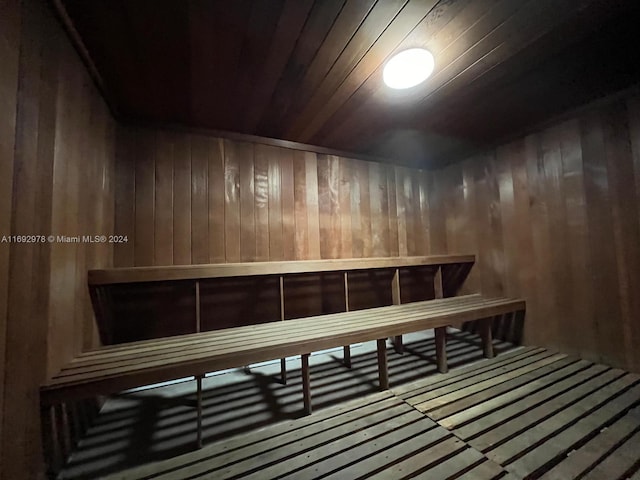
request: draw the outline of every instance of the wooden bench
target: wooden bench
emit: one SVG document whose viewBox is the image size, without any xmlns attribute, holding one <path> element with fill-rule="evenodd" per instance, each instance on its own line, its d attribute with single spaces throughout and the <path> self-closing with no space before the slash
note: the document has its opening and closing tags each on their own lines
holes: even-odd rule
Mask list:
<svg viewBox="0 0 640 480">
<path fill-rule="evenodd" d="M 194 376 L 198 387 L 198 445 L 201 446 L 201 379 L 206 373 L 301 354 L 304 407 L 306 412 L 312 412 L 308 359 L 311 352 L 377 339 L 380 388 L 388 389 L 386 338 L 434 328 L 436 332 L 437 358 L 440 371 L 446 372 L 446 326 L 470 320 L 484 319 L 482 330 L 485 357 L 493 357 L 490 318 L 525 309 L 524 301 L 504 298 L 485 298 L 479 295 L 444 298 L 401 304 L 400 270 L 410 267 L 433 266 L 436 279 L 431 297 L 441 297 L 454 291 L 446 267 L 468 264 L 474 260 L 469 256 L 446 256 L 440 257 L 412 257 L 401 259 L 378 259 L 306 262 L 279 262 L 272 264 L 241 264 L 231 265 L 118 269 L 90 272 L 90 286 L 97 315 L 104 315 L 108 294 L 104 286 L 121 283 L 179 280 L 193 281 L 196 300 L 196 327 L 200 318 L 199 280 L 216 276 L 234 276 L 277 275 L 280 279 L 280 309 L 284 311 L 283 275 L 313 272 L 344 272 L 345 311 L 285 321 L 279 321 L 108 346 L 80 354 L 65 366 L 41 388 L 41 401 L 44 408 L 63 402 L 115 393 L 130 388 Z M 349 311 L 348 272 L 353 271 L 392 268 L 393 305 Z M 451 275 L 460 275 L 460 268 L 453 268 Z"/>
</svg>

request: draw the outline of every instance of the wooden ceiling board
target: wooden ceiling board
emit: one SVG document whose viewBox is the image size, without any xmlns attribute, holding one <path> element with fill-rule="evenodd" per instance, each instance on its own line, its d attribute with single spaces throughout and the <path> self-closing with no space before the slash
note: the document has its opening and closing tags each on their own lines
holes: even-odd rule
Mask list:
<svg viewBox="0 0 640 480">
<path fill-rule="evenodd" d="M 436 108 L 437 117 L 441 119 L 439 122 L 443 129 L 447 129 L 459 123 L 460 118 L 454 119 L 456 109 L 461 108 L 475 100 L 475 105 L 491 102 L 495 104 L 495 99 L 491 99 L 486 95 L 481 94 L 483 89 L 500 88 L 502 98 L 508 97 L 505 90 L 516 83 L 526 74 L 528 83 L 539 86 L 542 79 L 538 76 L 532 80 L 532 72 L 539 70 L 538 66 L 544 64 L 549 57 L 549 52 L 567 47 L 574 48 L 576 42 L 595 27 L 596 17 L 600 23 L 604 15 L 610 14 L 610 9 L 605 7 L 605 2 L 595 2 L 589 6 L 594 7 L 597 11 L 592 8 L 581 10 L 576 18 L 563 24 L 546 35 L 531 43 L 521 50 L 518 55 L 508 61 L 498 65 L 474 80 L 473 84 L 458 94 L 444 105 L 441 101 Z M 547 72 L 546 83 L 553 83 L 553 72 Z M 530 107 L 537 108 L 541 105 L 537 102 Z M 461 120 L 467 120 L 471 116 L 467 115 Z M 521 84 L 516 88 L 523 88 Z"/>
<path fill-rule="evenodd" d="M 342 61 L 344 70 L 345 59 L 350 55 L 344 52 L 350 48 L 352 56 L 358 55 L 358 60 L 366 51 L 361 47 L 359 52 L 354 52 L 353 44 L 359 43 L 355 37 L 365 21 L 370 22 L 373 16 L 371 11 L 375 4 L 377 13 L 375 18 L 380 19 L 379 10 L 385 10 L 389 15 L 389 10 L 396 11 L 398 3 L 404 4 L 405 2 L 384 3 L 385 8 L 381 9 L 375 0 L 365 0 L 357 2 L 347 2 L 308 69 L 296 92 L 289 92 L 294 101 L 286 113 L 286 118 L 282 123 L 288 124 L 295 121 L 306 102 L 328 74 L 332 70 Z"/>
<path fill-rule="evenodd" d="M 468 81 L 488 64 L 491 55 L 505 49 L 504 38 L 513 34 L 514 28 L 507 28 L 514 25 L 513 21 L 519 11 L 524 13 L 521 18 L 530 13 L 525 7 L 534 5 L 541 0 L 529 0 L 526 4 L 506 0 L 496 4 L 482 15 L 471 26 L 454 37 L 452 42 L 443 46 L 442 50 L 432 50 L 437 59 L 437 66 L 432 77 L 427 81 L 424 89 L 407 92 L 394 92 L 381 85 L 382 68 L 370 78 L 370 83 L 374 86 L 374 90 L 365 96 L 375 109 L 383 102 L 394 120 L 410 124 L 422 115 L 430 99 L 436 96 L 441 89 L 446 88 L 451 89 L 463 82 Z M 400 50 L 408 47 L 402 46 Z"/>
<path fill-rule="evenodd" d="M 322 0 L 316 2 L 299 37 L 295 48 L 290 57 L 284 72 L 271 99 L 269 107 L 263 114 L 258 130 L 262 135 L 279 138 L 277 127 L 284 116 L 292 101 L 292 95 L 302 79 L 306 70 L 311 63 L 338 15 L 344 5 L 344 0 Z"/>
<path fill-rule="evenodd" d="M 407 91 L 395 91 L 387 88 L 382 81 L 382 73 L 383 61 L 379 64 L 376 70 L 365 80 L 364 85 L 368 82 L 372 84 L 372 92 L 367 94 L 367 101 L 376 104 L 384 104 L 387 115 L 383 118 L 390 118 L 397 111 L 408 117 L 416 107 L 416 102 L 423 96 L 437 89 L 439 83 L 451 78 L 453 69 L 457 65 L 467 66 L 466 62 L 459 60 L 472 48 L 484 39 L 484 35 L 494 29 L 513 13 L 522 4 L 511 1 L 504 1 L 499 3 L 479 17 L 470 27 L 461 32 L 455 39 L 453 43 L 446 44 L 441 51 L 431 50 L 436 58 L 436 68 L 431 78 L 427 80 L 424 87 Z M 419 37 L 428 31 L 428 14 L 407 39 L 395 47 L 388 55 L 415 46 L 424 46 L 429 48 L 427 39 Z M 313 142 L 317 137 L 311 137 L 306 140 Z M 307 132 L 312 129 L 308 127 Z"/>
<path fill-rule="evenodd" d="M 604 52 L 622 40 L 631 46 L 640 43 L 640 29 L 628 28 L 640 21 L 640 5 L 632 0 L 402 0 L 59 0 L 53 7 L 64 8 L 101 78 L 107 96 L 125 121 L 221 130 L 315 144 L 327 148 L 386 158 L 398 164 L 429 167 L 450 162 L 524 129 L 594 98 L 640 82 L 640 72 L 634 55 L 616 55 L 597 64 L 610 70 L 579 75 L 592 61 L 587 50 L 593 46 Z M 429 48 L 437 59 L 434 74 L 423 84 L 406 92 L 393 91 L 382 84 L 383 65 L 393 53 L 416 46 Z M 624 25 L 625 36 L 615 35 L 617 23 Z"/>
<path fill-rule="evenodd" d="M 314 2 L 310 0 L 301 0 L 297 2 L 286 2 L 281 16 L 269 51 L 263 64 L 260 79 L 253 86 L 250 96 L 251 100 L 248 105 L 241 132 L 256 131 L 257 125 L 269 103 L 272 95 L 292 53 Z"/>
<path fill-rule="evenodd" d="M 276 30 L 284 2 L 283 0 L 272 0 L 268 2 L 253 2 L 250 17 L 244 37 L 238 70 L 235 79 L 234 91 L 232 95 L 227 95 L 225 99 L 226 112 L 224 117 L 229 118 L 230 130 L 240 130 L 242 126 L 244 113 L 249 106 L 249 96 L 245 93 L 251 91 L 252 87 L 260 82 L 261 67 L 269 51 L 269 47 Z"/>
<path fill-rule="evenodd" d="M 403 98 L 411 100 L 414 94 L 391 91 L 380 84 L 382 73 L 382 65 L 362 85 L 343 106 L 340 110 L 333 114 L 331 118 L 313 138 L 312 141 L 327 141 L 338 144 L 344 144 L 347 139 L 352 138 L 357 129 L 365 127 L 375 132 L 377 126 L 389 121 L 388 115 L 395 116 L 397 108 L 406 106 Z M 485 17 L 497 0 L 469 0 L 450 2 L 433 10 L 411 34 L 401 47 L 397 47 L 398 51 L 411 47 L 424 47 L 429 49 L 438 44 L 442 51 L 469 29 L 469 25 L 474 25 L 473 20 L 477 18 L 476 22 Z M 380 103 L 389 104 L 385 116 L 376 115 Z M 364 125 L 361 118 L 369 118 L 369 123 Z M 438 65 L 441 59 L 437 59 Z"/>
<path fill-rule="evenodd" d="M 178 118 L 182 121 L 188 117 L 190 103 L 189 94 L 190 74 L 189 47 L 190 47 L 187 35 L 166 35 L 165 32 L 175 30 L 182 32 L 186 31 L 188 23 L 188 11 L 177 2 L 168 2 L 164 9 L 155 9 L 153 0 L 146 1 L 122 2 L 125 17 L 130 25 L 145 25 L 145 29 L 129 28 L 130 48 L 135 52 L 136 60 L 141 66 L 142 78 L 136 95 L 143 96 L 146 107 L 151 116 L 165 119 Z M 154 100 L 168 96 L 172 97 L 172 102 L 158 102 Z M 171 61 L 161 61 L 166 58 Z"/>
<path fill-rule="evenodd" d="M 426 131 L 441 132 L 481 145 L 496 138 L 486 127 L 493 124 L 496 117 L 501 125 L 514 124 L 514 115 L 521 117 L 523 112 L 522 107 L 516 109 L 498 101 L 491 91 L 499 91 L 501 100 L 524 98 L 531 92 L 536 99 L 531 98 L 530 111 L 540 107 L 540 97 L 537 93 L 541 85 L 554 84 L 554 74 L 560 71 L 563 62 L 555 62 L 555 69 L 547 70 L 546 76 L 535 75 L 535 70 L 526 74 L 535 77 L 535 81 L 522 82 L 522 76 L 533 65 L 540 65 L 551 52 L 555 52 L 567 42 L 573 42 L 594 27 L 595 20 L 612 13 L 610 8 L 605 8 L 604 2 L 593 2 L 578 15 L 579 22 L 565 22 L 560 28 L 546 19 L 536 22 L 530 11 L 524 10 L 522 19 L 514 28 L 521 28 L 529 17 L 533 26 L 557 27 L 554 31 L 537 32 L 537 36 L 529 35 L 533 40 L 521 49 L 518 55 L 512 55 L 459 87 L 440 95 L 432 94 L 415 107 L 416 98 L 408 94 L 405 99 L 392 99 L 377 77 L 381 72 L 373 75 L 362 87 L 365 91 L 352 98 L 357 105 L 346 105 L 326 125 L 339 127 L 324 130 L 310 141 L 331 143 L 348 150 L 362 148 L 362 144 L 388 130 L 413 125 Z M 509 95 L 504 91 L 520 74 L 520 81 L 516 87 L 522 90 L 520 95 L 512 90 Z M 431 45 L 426 44 L 441 60 L 445 56 Z M 374 115 L 381 109 L 383 105 L 388 114 L 384 116 Z M 496 18 L 486 15 L 479 18 L 474 27 L 482 23 L 482 18 Z M 537 121 L 544 119 L 544 113 L 531 117 Z M 491 113 L 492 106 L 495 114 L 489 123 L 486 115 Z M 349 139 L 359 139 L 361 144 L 349 143 Z M 438 81 L 437 73 L 427 82 Z M 469 68 L 460 75 L 467 75 L 474 70 Z M 561 92 L 560 102 L 567 96 L 567 92 Z M 440 88 L 447 88 L 458 76 Z M 582 96 L 580 101 L 588 101 L 589 96 Z M 365 125 L 361 118 L 372 119 Z M 490 27 L 492 33 L 501 31 Z M 534 8 L 541 5 L 529 2 Z M 447 78 L 453 75 L 443 75 L 439 78 Z M 569 89 L 569 98 L 574 91 Z M 486 108 L 477 108 L 482 103 Z M 472 2 L 477 9 L 478 2 Z M 567 109 L 573 102 L 567 102 Z M 460 128 L 461 123 L 468 127 Z M 480 61 L 487 60 L 485 55 Z"/>
<path fill-rule="evenodd" d="M 555 114 L 573 106 L 582 104 L 616 90 L 625 88 L 637 81 L 640 70 L 638 66 L 637 49 L 624 48 L 620 51 L 629 54 L 622 60 L 608 51 L 612 45 L 629 45 L 637 41 L 636 19 L 632 16 L 627 18 L 612 17 L 606 29 L 595 29 L 595 35 L 585 34 L 585 30 L 571 29 L 569 25 L 564 25 L 509 62 L 486 75 L 476 85 L 474 110 L 464 118 L 455 115 L 456 102 L 452 102 L 451 109 L 441 123 L 444 130 L 458 129 L 467 137 L 475 135 L 479 142 L 508 135 L 510 128 L 525 128 L 529 121 L 539 122 L 549 117 L 550 109 Z M 504 102 L 498 105 L 487 95 L 478 95 L 478 91 L 499 88 Z M 500 121 L 493 122 L 497 128 L 492 131 L 487 130 L 491 122 L 479 123 L 490 112 Z M 544 57 L 540 52 L 558 49 L 558 44 L 563 48 L 552 57 Z M 601 20 L 611 12 L 606 10 L 598 6 Z M 576 57 L 576 48 L 592 53 Z M 466 94 L 467 103 L 474 93 L 472 88 Z M 585 22 L 593 21 L 594 14 L 584 17 Z M 616 65 L 624 65 L 624 71 L 615 71 Z M 464 97 L 457 100 L 459 106 L 465 103 Z M 564 44 L 571 39 L 575 43 L 568 46 Z M 560 36 L 565 43 L 559 42 Z M 598 59 L 595 65 L 593 59 Z"/>
<path fill-rule="evenodd" d="M 388 26 L 361 60 L 342 81 L 337 89 L 327 76 L 297 120 L 285 135 L 297 138 L 311 138 L 312 134 L 318 129 L 322 121 L 327 118 L 358 89 L 361 84 L 387 59 L 389 55 L 402 40 L 429 12 L 437 2 L 437 0 L 410 0 Z"/>
<path fill-rule="evenodd" d="M 191 77 L 197 89 L 191 93 L 190 105 L 197 114 L 199 122 L 211 123 L 212 111 L 218 119 L 224 115 L 229 115 L 229 105 L 228 98 L 232 96 L 236 82 L 244 38 L 250 18 L 252 4 L 251 0 L 239 0 L 232 2 L 211 2 L 206 0 L 188 2 L 190 10 L 191 54 L 192 61 L 189 68 L 192 72 Z M 216 122 L 210 127 L 219 128 L 220 124 Z"/>
</svg>

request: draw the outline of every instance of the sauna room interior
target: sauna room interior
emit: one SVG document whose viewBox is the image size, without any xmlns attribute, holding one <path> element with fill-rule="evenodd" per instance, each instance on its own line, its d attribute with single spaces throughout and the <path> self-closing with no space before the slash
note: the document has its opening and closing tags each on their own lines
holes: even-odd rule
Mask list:
<svg viewBox="0 0 640 480">
<path fill-rule="evenodd" d="M 640 6 L 631 0 L 1 0 L 0 9 L 0 479 L 298 478 L 640 480 Z"/>
</svg>

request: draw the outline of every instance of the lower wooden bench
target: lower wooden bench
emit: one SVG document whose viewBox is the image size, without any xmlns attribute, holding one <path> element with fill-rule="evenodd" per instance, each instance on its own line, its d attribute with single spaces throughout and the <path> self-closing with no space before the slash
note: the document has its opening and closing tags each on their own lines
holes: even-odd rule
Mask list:
<svg viewBox="0 0 640 480">
<path fill-rule="evenodd" d="M 311 352 L 377 339 L 380 388 L 384 390 L 389 386 L 387 366 L 386 338 L 434 328 L 436 332 L 437 359 L 440 371 L 446 372 L 446 327 L 454 323 L 482 319 L 483 345 L 485 357 L 493 357 L 490 318 L 525 309 L 524 300 L 500 298 L 485 298 L 478 294 L 311 317 L 282 322 L 276 322 L 105 347 L 81 354 L 63 367 L 59 373 L 40 388 L 41 402 L 44 408 L 58 403 L 120 392 L 126 389 L 187 377 L 195 376 L 198 383 L 198 445 L 201 446 L 201 379 L 206 373 L 301 354 L 304 407 L 307 414 L 312 412 L 308 358 Z"/>
</svg>

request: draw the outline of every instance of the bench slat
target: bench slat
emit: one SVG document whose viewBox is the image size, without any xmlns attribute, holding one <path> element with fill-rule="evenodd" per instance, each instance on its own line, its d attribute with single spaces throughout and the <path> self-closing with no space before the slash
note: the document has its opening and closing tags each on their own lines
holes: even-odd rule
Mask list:
<svg viewBox="0 0 640 480">
<path fill-rule="evenodd" d="M 113 362 L 119 358 L 123 360 L 133 359 L 138 360 L 151 356 L 164 355 L 176 352 L 184 353 L 184 349 L 188 347 L 191 352 L 202 346 L 210 346 L 213 340 L 218 347 L 240 341 L 245 344 L 250 344 L 253 340 L 264 341 L 275 335 L 280 337 L 282 332 L 275 330 L 271 323 L 213 331 L 194 335 L 173 337 L 173 341 L 165 340 L 161 345 L 141 347 L 134 347 L 118 350 L 107 350 L 100 356 L 82 354 L 67 365 L 64 370 L 73 369 Z M 305 325 L 303 329 L 308 332 L 326 328 L 327 322 L 335 322 L 337 328 L 347 324 L 351 326 L 356 326 L 363 322 L 370 322 L 383 315 L 388 320 L 401 317 L 407 319 L 412 315 L 422 315 L 429 313 L 437 314 L 461 308 L 465 305 L 479 306 L 477 295 L 472 298 L 464 298 L 457 302 L 451 301 L 441 302 L 437 305 L 425 305 L 432 302 L 419 302 L 423 305 L 410 304 L 412 308 L 401 308 L 390 310 L 386 307 L 361 311 L 359 316 L 336 314 L 332 316 L 311 317 L 310 325 Z M 285 325 L 287 332 L 296 335 L 298 330 L 298 323 L 308 319 L 299 319 Z M 489 305 L 489 301 L 485 300 L 482 304 Z"/>
<path fill-rule="evenodd" d="M 167 355 L 144 356 L 139 360 L 123 360 L 120 355 L 102 357 L 100 365 L 87 364 L 88 371 L 78 368 L 76 363 L 66 376 L 66 369 L 41 388 L 42 400 L 44 404 L 117 392 L 125 389 L 209 372 L 289 356 L 297 355 L 358 342 L 384 338 L 447 325 L 453 323 L 494 316 L 524 309 L 524 301 L 509 299 L 488 299 L 478 296 L 452 298 L 437 302 L 432 301 L 384 307 L 374 309 L 304 318 L 291 322 L 277 322 L 210 332 L 202 340 L 210 345 L 190 351 L 185 345 L 183 337 L 175 337 L 176 345 L 185 347 L 182 352 L 172 350 L 172 341 L 163 341 L 163 348 L 169 349 Z M 216 340 L 229 340 L 231 337 L 236 341 L 220 344 Z"/>
<path fill-rule="evenodd" d="M 191 345 L 201 340 L 206 341 L 208 335 L 217 335 L 224 331 L 230 334 L 244 335 L 246 330 L 262 328 L 274 322 L 249 325 L 198 333 L 191 333 L 178 336 L 138 341 L 124 344 L 109 345 L 87 352 L 82 353 L 76 357 L 76 361 L 89 357 L 94 358 L 102 354 L 110 355 L 117 351 L 129 351 L 139 354 L 147 349 L 156 349 L 168 344 L 174 345 L 179 338 L 183 344 Z M 395 306 L 407 310 L 414 308 L 418 304 L 428 304 L 428 308 L 433 308 L 451 303 L 462 304 L 468 301 L 476 301 L 483 298 L 477 294 L 435 300 L 430 300 L 423 302 L 414 302 Z M 357 318 L 361 315 L 369 316 L 388 308 L 387 306 L 368 309 L 341 312 L 345 321 Z M 322 322 L 336 314 L 326 314 L 312 317 L 318 322 Z M 294 318 L 285 322 L 297 322 L 305 318 Z"/>
<path fill-rule="evenodd" d="M 395 327 L 399 324 L 407 324 L 412 321 L 440 320 L 452 315 L 461 315 L 471 310 L 476 312 L 482 309 L 501 308 L 513 301 L 502 300 L 467 303 L 461 306 L 450 305 L 433 311 L 426 309 L 415 308 L 405 312 L 396 312 L 396 308 L 390 307 L 375 315 L 363 318 L 354 323 L 342 318 L 343 314 L 336 314 L 322 323 L 311 317 L 286 325 L 279 322 L 271 324 L 263 324 L 261 330 L 250 327 L 239 327 L 238 329 L 246 330 L 246 334 L 235 337 L 233 341 L 227 342 L 224 334 L 210 336 L 208 343 L 198 348 L 181 349 L 173 352 L 163 351 L 161 362 L 178 361 L 182 358 L 199 358 L 212 355 L 224 355 L 230 351 L 234 352 L 250 349 L 257 349 L 290 341 L 295 342 L 310 341 L 331 336 L 347 333 L 357 334 L 366 330 Z M 65 368 L 55 377 L 54 381 L 70 375 L 79 375 L 121 368 L 130 368 L 134 365 L 143 369 L 145 364 L 158 362 L 157 356 L 151 357 L 140 356 L 124 362 L 115 357 L 111 361 L 100 366 L 87 365 L 86 371 L 73 367 L 70 372 Z"/>
</svg>

